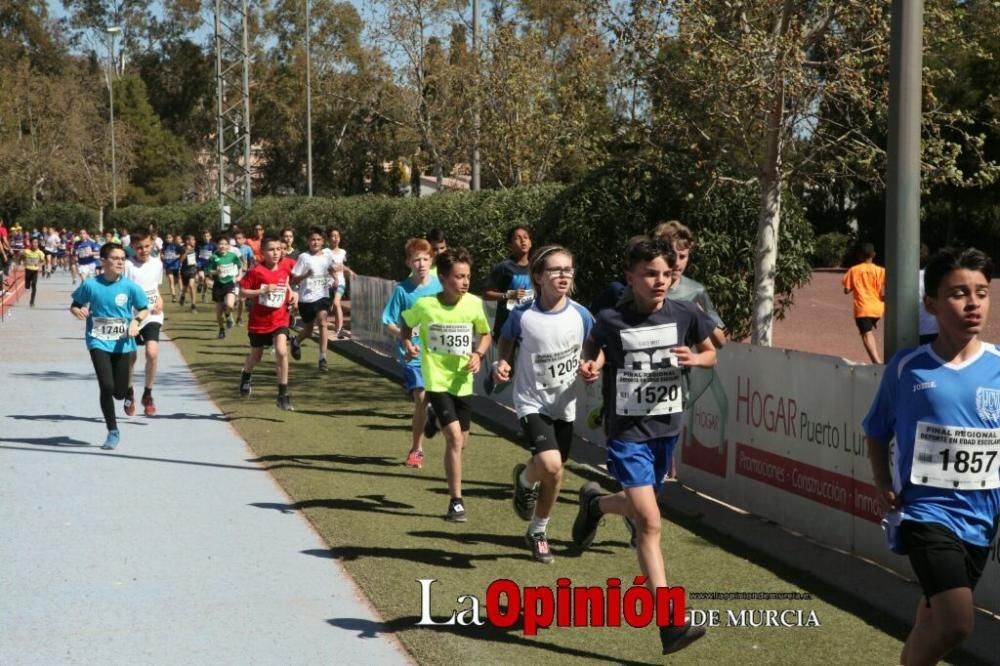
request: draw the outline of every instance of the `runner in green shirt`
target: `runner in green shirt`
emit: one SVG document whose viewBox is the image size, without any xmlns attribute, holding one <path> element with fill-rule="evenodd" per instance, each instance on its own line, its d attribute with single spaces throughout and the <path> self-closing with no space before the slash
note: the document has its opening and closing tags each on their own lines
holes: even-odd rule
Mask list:
<svg viewBox="0 0 1000 666">
<path fill-rule="evenodd" d="M 450 497 L 446 519 L 455 522 L 466 522 L 466 515 L 461 489 L 462 467 L 462 452 L 469 440 L 471 409 L 464 397 L 472 394 L 474 376 L 480 369 L 482 358 L 491 344 L 490 328 L 483 309 L 482 299 L 468 293 L 471 274 L 471 257 L 465 249 L 457 248 L 445 252 L 437 257 L 438 274 L 443 290 L 440 294 L 419 298 L 412 307 L 402 312 L 403 326 L 400 334 L 407 357 L 414 358 L 420 354 L 422 376 L 429 401 L 436 414 L 446 441 L 444 462 Z M 415 328 L 419 330 L 421 346 L 414 345 L 411 339 Z"/>
<path fill-rule="evenodd" d="M 212 290 L 212 297 L 215 304 L 217 321 L 219 326 L 218 339 L 225 339 L 227 330 L 233 327 L 232 312 L 236 302 L 236 290 L 238 279 L 242 276 L 243 268 L 243 262 L 240 256 L 230 251 L 228 238 L 221 236 L 216 240 L 216 250 L 210 258 L 206 266 L 206 273 L 213 279 Z"/>
</svg>

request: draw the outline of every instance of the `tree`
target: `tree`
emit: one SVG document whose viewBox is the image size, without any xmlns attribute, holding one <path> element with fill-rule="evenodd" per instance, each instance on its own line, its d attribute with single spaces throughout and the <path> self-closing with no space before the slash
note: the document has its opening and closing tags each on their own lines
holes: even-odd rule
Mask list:
<svg viewBox="0 0 1000 666">
<path fill-rule="evenodd" d="M 887 114 L 889 3 L 872 3 L 861 0 L 825 0 L 737 3 L 720 0 L 679 0 L 669 4 L 662 0 L 648 4 L 647 13 L 635 19 L 632 45 L 641 53 L 641 66 L 654 103 L 654 135 L 696 147 L 719 177 L 758 183 L 760 204 L 755 255 L 753 343 L 770 345 L 774 310 L 774 281 L 782 208 L 782 193 L 793 179 L 809 177 L 811 168 L 820 167 L 831 173 L 863 179 L 871 188 L 880 186 L 886 151 L 878 138 Z M 953 127 L 957 112 L 929 104 L 924 116 L 924 182 L 956 180 L 955 159 L 962 149 L 944 127 Z M 944 0 L 928 0 L 926 14 L 929 50 L 949 42 L 974 51 L 977 45 L 962 37 L 956 27 L 957 6 Z M 676 30 L 664 30 L 662 21 L 649 18 L 666 11 Z M 975 178 L 992 178 L 990 164 L 981 163 Z M 933 98 L 934 76 L 926 81 L 929 100 Z"/>
</svg>

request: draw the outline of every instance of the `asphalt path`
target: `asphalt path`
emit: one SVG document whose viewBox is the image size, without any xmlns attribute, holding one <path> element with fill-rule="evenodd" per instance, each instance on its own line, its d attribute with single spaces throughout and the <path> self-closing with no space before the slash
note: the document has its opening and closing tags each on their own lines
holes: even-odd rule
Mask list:
<svg viewBox="0 0 1000 666">
<path fill-rule="evenodd" d="M 65 273 L 41 280 L 36 307 L 28 309 L 26 297 L 8 313 L 0 330 L 0 663 L 9 666 L 25 664 L 399 664 L 410 658 L 382 628 L 376 615 L 337 563 L 307 554 L 326 547 L 301 514 L 263 511 L 254 505 L 290 502 L 269 474 L 251 461 L 255 456 L 199 386 L 173 343 L 163 343 L 155 393 L 159 414 L 118 419 L 123 441 L 116 451 L 101 451 L 105 430 L 98 403 L 97 384 L 83 340 L 83 325 L 68 313 L 72 287 Z"/>
</svg>

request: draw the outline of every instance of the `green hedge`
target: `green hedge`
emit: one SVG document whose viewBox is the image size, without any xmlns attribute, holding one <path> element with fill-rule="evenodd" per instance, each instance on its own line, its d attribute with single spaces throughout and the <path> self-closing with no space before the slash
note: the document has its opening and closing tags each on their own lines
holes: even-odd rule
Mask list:
<svg viewBox="0 0 1000 666">
<path fill-rule="evenodd" d="M 646 231 L 659 221 L 676 218 L 691 226 L 698 238 L 688 274 L 706 284 L 734 339 L 748 335 L 752 312 L 754 240 L 757 226 L 758 202 L 757 186 L 704 181 L 695 164 L 679 151 L 666 156 L 631 155 L 593 171 L 579 183 L 568 187 L 554 185 L 470 193 L 447 193 L 421 198 L 366 196 L 340 198 L 270 197 L 258 199 L 246 215 L 237 209 L 233 216 L 246 230 L 259 223 L 272 234 L 287 226 L 293 228 L 301 241 L 309 227 L 340 228 L 349 263 L 358 272 L 390 278 L 404 277 L 403 248 L 406 239 L 425 235 L 432 227 L 444 230 L 450 245 L 467 247 L 474 259 L 473 290 L 480 291 L 492 266 L 506 255 L 505 233 L 514 224 L 531 228 L 536 246 L 557 241 L 574 251 L 578 263 L 577 299 L 586 305 L 609 281 L 622 273 L 621 254 L 628 237 Z M 812 233 L 796 201 L 788 194 L 784 195 L 775 302 L 780 317 L 789 303 L 793 289 L 809 279 L 808 259 L 813 251 Z M 212 202 L 152 208 L 132 205 L 115 211 L 105 225 L 131 228 L 152 224 L 161 232 L 194 233 L 219 227 L 217 204 Z"/>
<path fill-rule="evenodd" d="M 97 231 L 99 222 L 98 212 L 79 204 L 69 203 L 51 203 L 40 205 L 24 212 L 16 218 L 16 222 L 26 229 L 40 229 L 46 226 L 52 226 L 75 230 L 86 228 L 92 233 Z"/>
<path fill-rule="evenodd" d="M 813 265 L 820 268 L 837 268 L 843 266 L 850 248 L 851 240 L 848 235 L 838 232 L 829 232 L 816 237 L 812 257 Z"/>
</svg>

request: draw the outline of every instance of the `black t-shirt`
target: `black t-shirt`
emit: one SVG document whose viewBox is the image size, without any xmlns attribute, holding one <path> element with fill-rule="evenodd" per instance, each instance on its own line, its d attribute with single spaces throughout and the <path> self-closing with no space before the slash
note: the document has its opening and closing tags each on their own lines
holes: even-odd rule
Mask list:
<svg viewBox="0 0 1000 666">
<path fill-rule="evenodd" d="M 681 345 L 692 347 L 708 338 L 716 324 L 693 303 L 666 300 L 659 311 L 646 314 L 636 312 L 632 303 L 600 311 L 590 335 L 591 340 L 605 351 L 605 372 L 615 373 L 611 380 L 605 383 L 605 410 L 608 420 L 608 434 L 610 438 L 624 441 L 639 442 L 680 434 L 683 419 L 684 383 L 670 349 Z"/>
<path fill-rule="evenodd" d="M 526 293 L 525 297 L 519 301 L 515 300 L 508 301 L 505 297 L 498 302 L 495 320 L 492 332 L 494 340 L 498 339 L 504 323 L 512 309 L 518 305 L 532 301 L 534 295 L 528 266 L 520 265 L 512 259 L 508 258 L 496 265 L 491 272 L 487 281 L 487 289 L 504 292 L 511 290 L 524 289 Z"/>
</svg>

